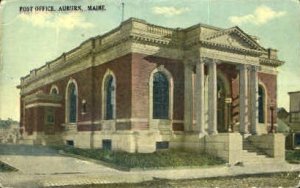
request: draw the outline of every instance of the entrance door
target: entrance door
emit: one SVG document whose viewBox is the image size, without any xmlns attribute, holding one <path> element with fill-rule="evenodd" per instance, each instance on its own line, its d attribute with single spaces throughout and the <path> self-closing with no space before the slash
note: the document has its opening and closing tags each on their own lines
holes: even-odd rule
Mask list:
<svg viewBox="0 0 300 188">
<path fill-rule="evenodd" d="M 221 79 L 218 78 L 217 83 L 217 128 L 218 132 L 227 132 L 226 123 L 226 114 L 225 110 L 226 106 L 225 104 L 226 92 L 225 88 L 224 83 Z"/>
</svg>

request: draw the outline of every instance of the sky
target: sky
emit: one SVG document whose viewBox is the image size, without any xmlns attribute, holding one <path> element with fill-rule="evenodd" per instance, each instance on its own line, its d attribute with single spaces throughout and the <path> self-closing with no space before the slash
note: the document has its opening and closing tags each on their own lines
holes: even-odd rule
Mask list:
<svg viewBox="0 0 300 188">
<path fill-rule="evenodd" d="M 299 63 L 300 49 L 300 4 L 298 0 L 133 0 L 58 0 L 2 0 L 0 8 L 0 99 L 0 119 L 12 118 L 19 121 L 19 90 L 15 87 L 20 84 L 20 78 L 26 75 L 33 69 L 41 66 L 77 46 L 88 38 L 105 33 L 118 26 L 122 19 L 122 2 L 124 2 L 124 20 L 133 17 L 143 19 L 150 23 L 168 27 L 188 27 L 200 23 L 207 24 L 223 28 L 238 26 L 248 34 L 257 36 L 261 45 L 266 48 L 274 48 L 278 50 L 278 57 L 286 63 L 278 69 L 278 107 L 289 109 L 289 99 L 288 92 L 300 90 L 300 68 Z M 82 6 L 83 10 L 90 5 L 105 5 L 105 11 L 59 12 L 37 12 L 19 13 L 20 7 L 52 6 L 56 9 L 63 5 Z"/>
</svg>

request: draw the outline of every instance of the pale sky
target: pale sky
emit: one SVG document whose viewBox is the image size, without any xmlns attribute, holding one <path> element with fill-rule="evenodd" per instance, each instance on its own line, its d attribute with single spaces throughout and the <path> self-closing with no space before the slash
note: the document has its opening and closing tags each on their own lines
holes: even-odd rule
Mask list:
<svg viewBox="0 0 300 188">
<path fill-rule="evenodd" d="M 4 0 L 1 4 L 0 15 L 1 21 L 0 30 L 1 34 L 0 69 L 0 118 L 5 119 L 9 117 L 19 121 L 19 90 L 15 88 L 20 82 L 20 77 L 27 75 L 30 70 L 41 66 L 75 47 L 88 38 L 102 34 L 118 26 L 121 20 L 121 0 L 67 0 L 63 1 L 47 0 Z M 296 0 L 134 0 L 124 0 L 125 6 L 125 20 L 130 17 L 134 17 L 146 20 L 147 22 L 168 27 L 188 27 L 198 23 L 202 23 L 224 28 L 238 26 L 247 33 L 259 37 L 261 45 L 266 48 L 274 48 L 278 50 L 279 58 L 287 63 L 279 69 L 278 80 L 278 107 L 289 109 L 289 100 L 287 92 L 300 90 L 300 68 L 299 64 L 300 40 L 300 3 Z M 63 5 L 80 5 L 84 8 L 88 5 L 102 5 L 106 6 L 106 11 L 84 11 L 79 13 L 69 12 L 61 13 L 55 12 L 47 13 L 19 14 L 19 6 L 53 6 L 57 8 Z"/>
</svg>

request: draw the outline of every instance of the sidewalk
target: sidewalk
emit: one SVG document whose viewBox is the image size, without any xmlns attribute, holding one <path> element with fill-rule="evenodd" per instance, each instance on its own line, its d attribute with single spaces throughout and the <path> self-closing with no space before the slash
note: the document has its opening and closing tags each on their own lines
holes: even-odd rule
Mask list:
<svg viewBox="0 0 300 188">
<path fill-rule="evenodd" d="M 238 175 L 257 174 L 279 172 L 296 171 L 300 171 L 300 165 L 294 165 L 284 162 L 273 164 L 257 164 L 241 166 L 225 166 L 227 165 L 192 168 L 175 168 L 148 170 L 121 171 L 96 163 L 67 156 L 59 155 L 56 150 L 52 150 L 48 148 L 25 146 L 0 146 L 0 160 L 18 169 L 18 172 L 4 173 L 0 173 L 0 188 L 1 188 L 1 184 L 6 187 L 28 187 L 32 188 L 37 187 L 48 187 L 70 185 L 108 184 L 115 183 L 135 183 L 157 179 L 192 179 L 212 177 L 237 176 Z"/>
<path fill-rule="evenodd" d="M 101 172 L 96 172 L 92 173 L 88 172 L 84 173 L 66 174 L 49 174 L 45 175 L 37 174 L 13 173 L 0 173 L 0 181 L 4 186 L 13 187 L 48 187 L 70 185 L 79 185 L 100 184 L 123 183 L 135 183 L 154 180 L 155 178 L 164 179 L 192 179 L 212 177 L 217 177 L 232 176 L 252 174 L 272 173 L 277 172 L 300 171 L 300 165 L 293 165 L 285 163 L 274 165 L 264 165 L 232 166 L 230 167 L 224 166 L 201 168 L 187 169 L 177 169 L 155 170 L 144 170 L 127 172 L 121 171 L 110 171 L 105 173 Z"/>
</svg>

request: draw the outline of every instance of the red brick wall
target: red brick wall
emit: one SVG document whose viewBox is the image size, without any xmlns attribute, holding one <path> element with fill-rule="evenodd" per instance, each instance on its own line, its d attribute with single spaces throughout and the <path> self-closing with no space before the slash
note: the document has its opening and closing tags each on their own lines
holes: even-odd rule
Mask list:
<svg viewBox="0 0 300 188">
<path fill-rule="evenodd" d="M 116 78 L 116 114 L 116 118 L 120 119 L 125 118 L 130 118 L 131 116 L 131 59 L 131 55 L 129 54 L 99 66 L 94 67 L 94 89 L 95 87 L 94 94 L 94 120 L 100 120 L 102 117 L 102 84 L 105 73 L 109 69 L 115 74 Z"/>
<path fill-rule="evenodd" d="M 27 133 L 27 134 L 31 135 L 33 133 L 34 129 L 34 121 L 33 112 L 33 108 L 29 108 L 31 109 L 26 109 L 25 113 L 26 115 L 24 119 L 24 126 L 25 130 Z"/>
<path fill-rule="evenodd" d="M 58 86 L 59 93 L 63 98 L 61 102 L 62 107 L 56 108 L 55 113 L 55 131 L 62 131 L 64 127 L 60 126 L 65 122 L 65 99 L 66 89 L 68 82 L 71 78 L 76 80 L 78 88 L 78 122 L 87 121 L 96 121 L 102 119 L 102 82 L 105 72 L 109 69 L 116 75 L 116 87 L 117 91 L 116 102 L 117 109 L 116 114 L 116 119 L 131 118 L 131 55 L 129 54 L 102 65 L 81 71 L 49 84 L 48 84 L 29 93 L 27 95 L 34 93 L 41 90 L 45 93 L 50 93 L 51 86 L 54 85 Z M 26 111 L 26 123 L 28 126 L 35 125 L 29 129 L 42 131 L 42 126 L 36 127 L 40 124 L 44 125 L 44 113 L 41 109 L 37 110 L 36 107 Z M 94 128 L 89 125 L 79 125 L 78 130 L 90 130 Z M 82 115 L 82 100 L 86 99 L 86 113 Z M 22 112 L 23 107 L 21 102 L 21 121 L 24 116 Z M 102 126 L 95 126 L 97 130 Z M 120 129 L 124 129 L 121 126 Z"/>
<path fill-rule="evenodd" d="M 274 109 L 273 117 L 274 123 L 276 123 L 277 115 L 276 111 L 277 107 L 277 76 L 275 75 L 263 73 L 258 73 L 259 81 L 263 83 L 267 90 L 266 92 L 267 98 L 267 122 L 270 123 L 271 121 L 271 119 L 270 106 L 272 102 L 274 105 Z"/>
<path fill-rule="evenodd" d="M 132 56 L 132 102 L 133 100 L 132 109 L 132 118 L 144 118 L 149 119 L 149 81 L 151 73 L 154 69 L 162 65 L 172 74 L 174 86 L 173 101 L 173 119 L 178 120 L 183 120 L 184 104 L 184 68 L 182 63 L 176 60 L 157 57 L 153 56 L 149 56 L 144 54 L 134 53 Z M 180 129 L 177 124 L 177 129 Z"/>
</svg>

